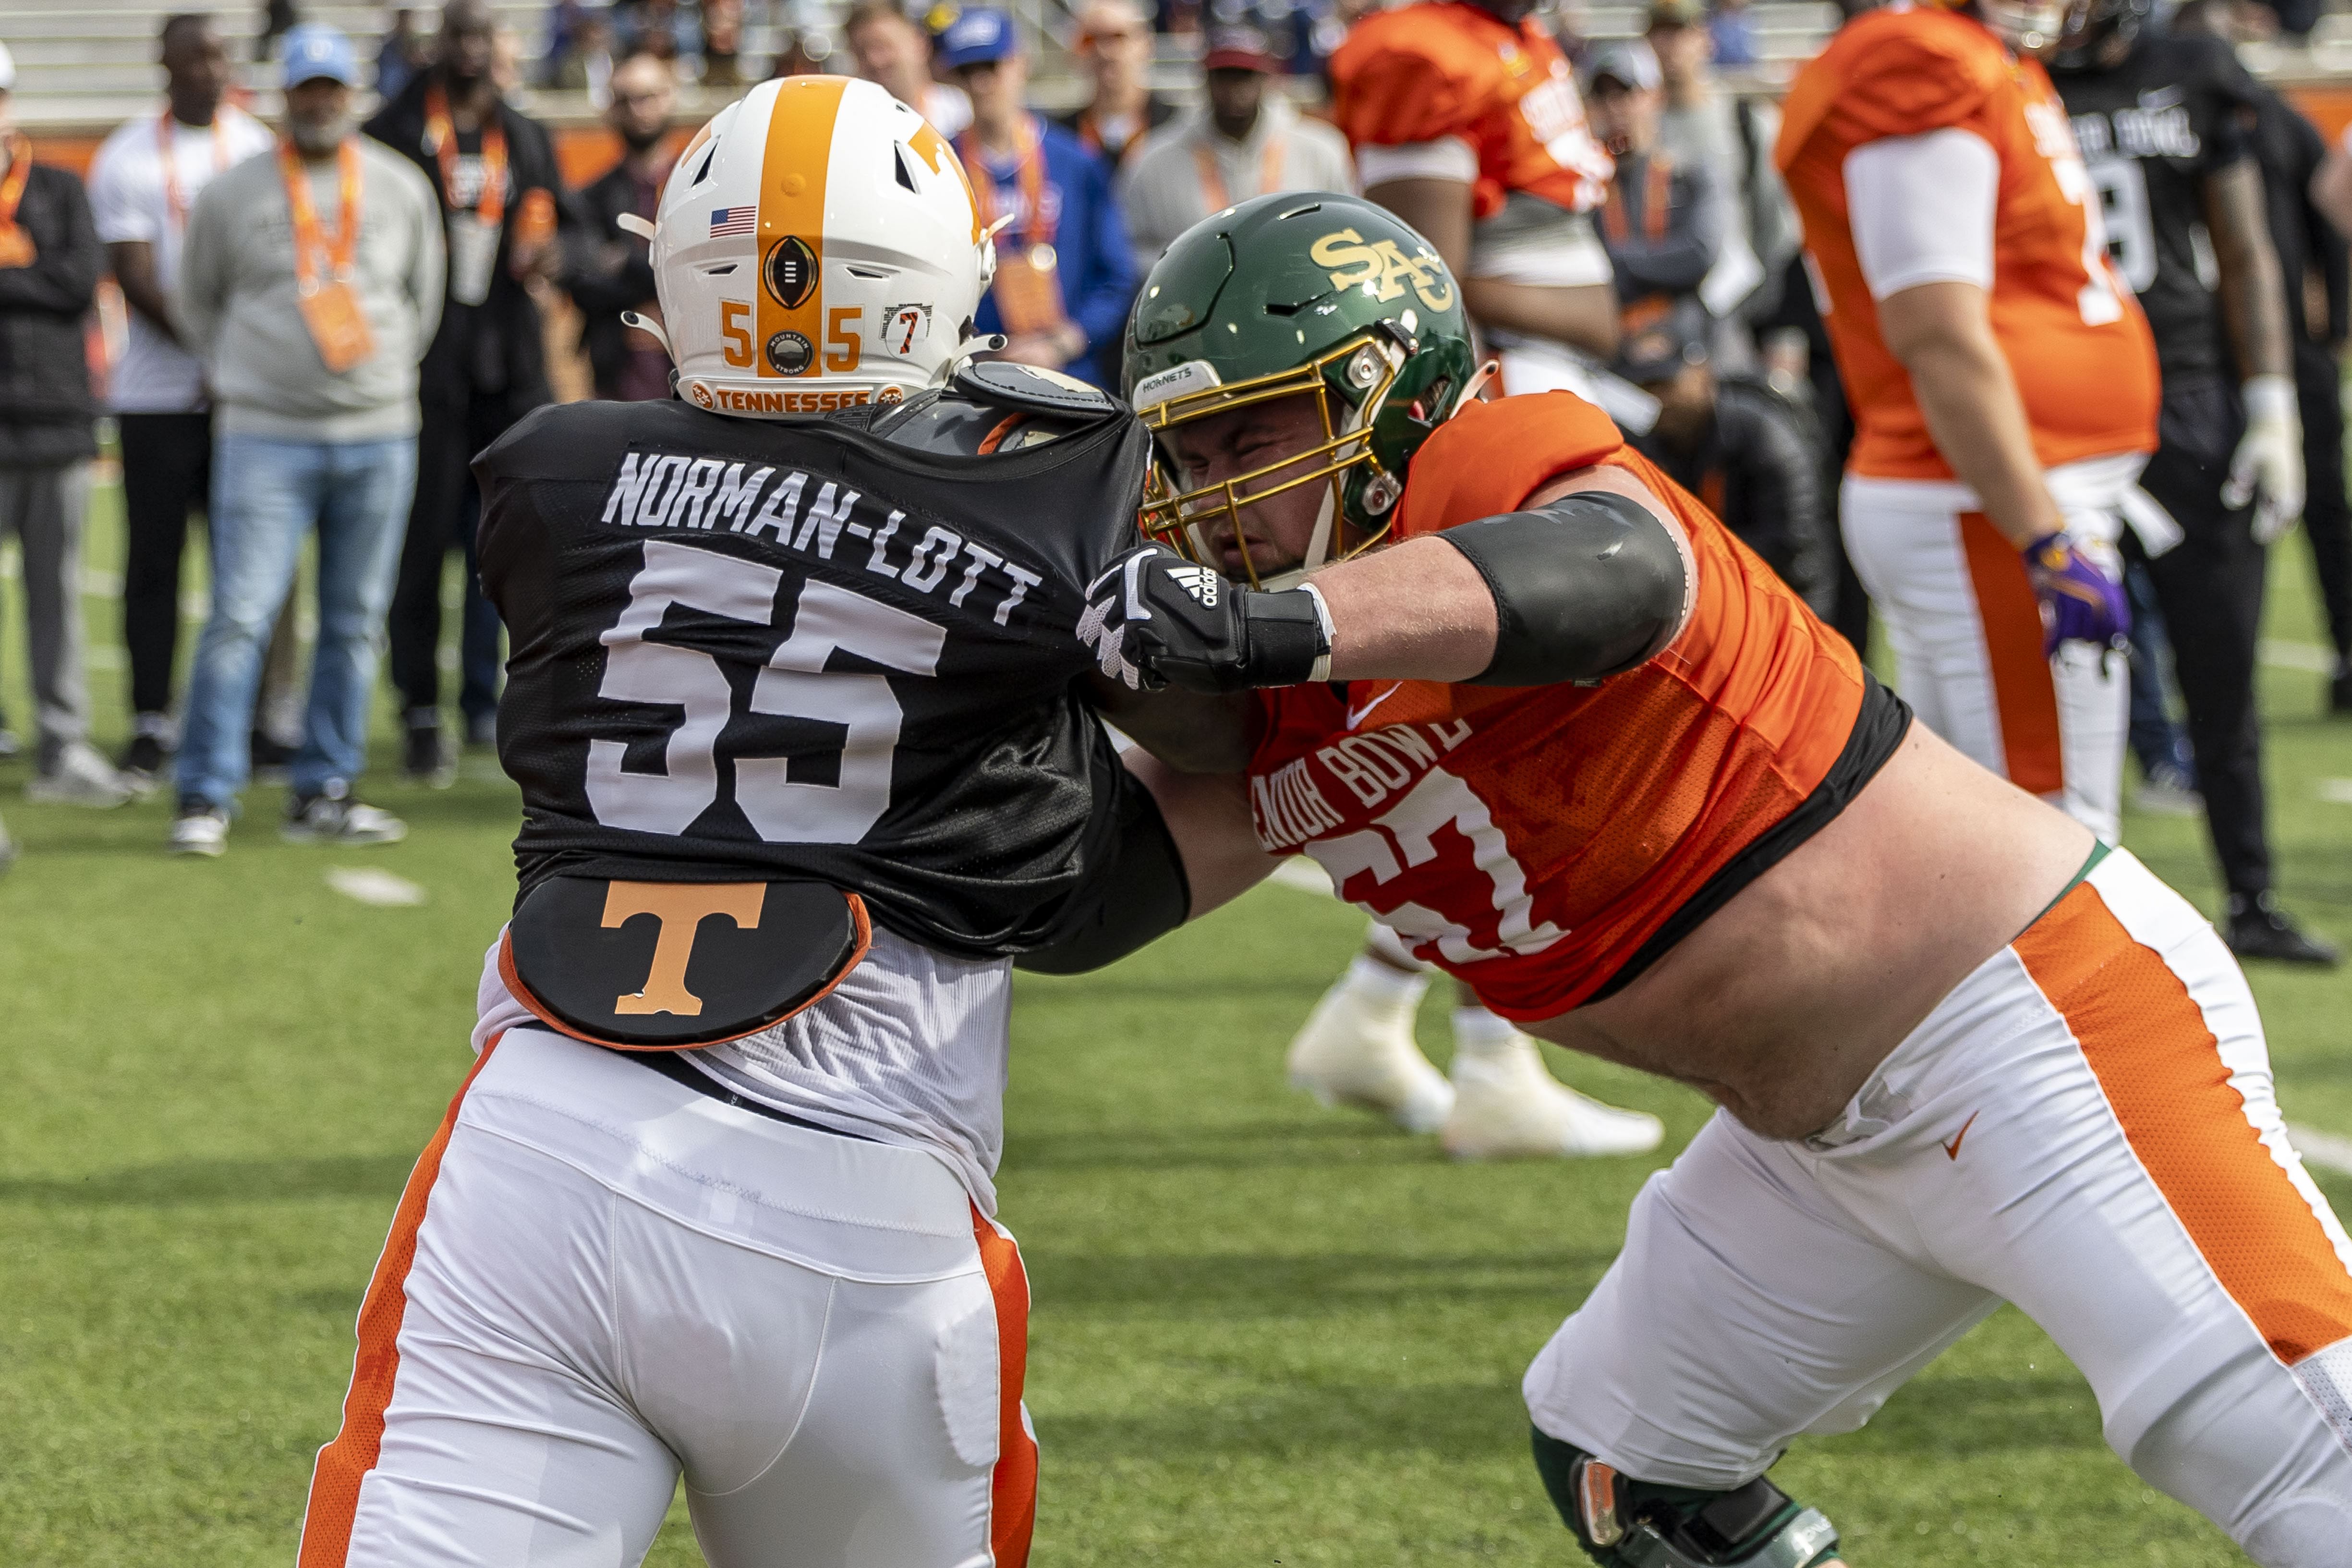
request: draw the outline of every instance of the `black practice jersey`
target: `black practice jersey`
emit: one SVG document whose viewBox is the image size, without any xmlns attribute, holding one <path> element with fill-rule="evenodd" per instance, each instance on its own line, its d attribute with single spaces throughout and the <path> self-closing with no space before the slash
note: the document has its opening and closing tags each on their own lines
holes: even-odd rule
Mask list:
<svg viewBox="0 0 2352 1568">
<path fill-rule="evenodd" d="M 1118 802 L 1132 784 L 1076 684 L 1095 663 L 1075 635 L 1085 584 L 1130 546 L 1150 438 L 1135 418 L 1104 400 L 1099 416 L 1051 441 L 977 456 L 910 449 L 868 428 L 914 411 L 858 410 L 802 421 L 749 422 L 667 403 L 585 403 L 538 410 L 478 458 L 482 580 L 509 628 L 511 652 L 499 724 L 501 762 L 524 792 L 517 858 L 525 890 L 552 874 L 695 882 L 809 876 L 861 894 L 878 923 L 931 948 L 973 958 L 1024 952 L 1057 936 L 1091 858 L 1116 839 Z M 1000 411 L 971 406 L 955 417 L 982 431 L 1004 420 Z"/>
<path fill-rule="evenodd" d="M 2233 363 L 2220 303 L 2203 190 L 2207 177 L 2251 156 L 2258 90 L 2226 45 L 2217 40 L 2141 34 L 2122 63 L 2111 69 L 2052 72 L 2086 165 L 2101 197 L 2110 255 L 2149 317 L 2165 380 L 2222 373 Z"/>
</svg>

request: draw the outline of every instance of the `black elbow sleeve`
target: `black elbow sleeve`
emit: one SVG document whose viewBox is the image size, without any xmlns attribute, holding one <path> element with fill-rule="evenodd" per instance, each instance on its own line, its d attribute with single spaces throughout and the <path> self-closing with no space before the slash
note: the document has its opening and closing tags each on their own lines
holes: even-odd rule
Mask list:
<svg viewBox="0 0 2352 1568">
<path fill-rule="evenodd" d="M 1076 974 L 1101 968 L 1138 950 L 1184 922 L 1190 912 L 1191 894 L 1181 856 L 1150 789 L 1121 767 L 1116 827 L 1070 900 L 1049 940 L 1014 960 L 1014 968 L 1045 974 Z"/>
<path fill-rule="evenodd" d="M 1471 683 L 1514 687 L 1598 679 L 1636 668 L 1664 649 L 1683 629 L 1695 587 L 1694 567 L 1677 533 L 1645 506 L 1612 492 L 1589 490 L 1571 493 L 1535 510 L 1497 515 L 1452 528 L 1436 535 L 1459 550 L 1478 569 L 1493 595 L 1498 616 L 1494 661 Z"/>
</svg>

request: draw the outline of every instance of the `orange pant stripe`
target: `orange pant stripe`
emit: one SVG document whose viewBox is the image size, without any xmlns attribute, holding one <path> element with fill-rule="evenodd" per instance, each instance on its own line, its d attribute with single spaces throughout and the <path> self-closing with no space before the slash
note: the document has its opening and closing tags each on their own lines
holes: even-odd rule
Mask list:
<svg viewBox="0 0 2352 1568">
<path fill-rule="evenodd" d="M 337 1436 L 319 1452 L 298 1554 L 299 1568 L 339 1568 L 346 1562 L 362 1481 L 378 1462 L 384 1421 L 399 1367 L 398 1338 L 405 1310 L 404 1281 L 415 1254 L 418 1231 L 464 1097 L 503 1035 L 489 1040 L 455 1095 L 438 1128 L 421 1154 L 404 1190 L 386 1242 L 371 1279 L 359 1317 L 354 1370 Z"/>
<path fill-rule="evenodd" d="M 2138 1158 L 2224 1289 L 2244 1310 L 2279 1360 L 2289 1365 L 2352 1335 L 2352 1279 L 2310 1205 L 2263 1144 L 2193 995 L 2157 952 L 2135 942 L 2089 884 L 2079 886 L 2012 944 L 2038 985 L 2066 1021 Z"/>
<path fill-rule="evenodd" d="M 1025 1426 L 1022 1406 L 1025 1370 L 1029 1289 L 1015 1242 L 973 1208 L 974 1234 L 995 1306 L 999 1342 L 1001 1390 L 1000 1456 L 992 1480 L 991 1546 L 996 1568 L 1026 1568 L 1036 1512 L 1038 1450 Z"/>
<path fill-rule="evenodd" d="M 2020 553 L 1981 512 L 1960 513 L 1960 534 L 1985 639 L 2008 778 L 2020 787 L 2036 795 L 2057 794 L 2064 789 L 2063 763 L 2055 689 L 2047 658 L 2042 655 L 2043 629 L 2039 606 Z"/>
</svg>

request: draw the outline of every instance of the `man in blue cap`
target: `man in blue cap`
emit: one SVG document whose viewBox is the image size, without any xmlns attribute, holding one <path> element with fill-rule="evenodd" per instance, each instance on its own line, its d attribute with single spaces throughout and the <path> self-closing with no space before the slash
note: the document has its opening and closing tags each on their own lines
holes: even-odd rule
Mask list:
<svg viewBox="0 0 2352 1568">
<path fill-rule="evenodd" d="M 179 806 L 169 846 L 178 855 L 219 856 L 247 769 L 247 742 L 263 648 L 293 582 L 305 537 L 318 533 L 320 623 L 301 746 L 293 762 L 284 834 L 292 840 L 348 845 L 392 842 L 405 834 L 398 819 L 352 797 L 362 768 L 378 651 L 413 487 L 419 422 L 418 368 L 440 313 L 445 260 L 440 216 L 431 187 L 406 160 L 358 132 L 352 107 L 359 65 L 348 38 L 330 27 L 307 24 L 287 34 L 283 51 L 286 110 L 281 144 L 218 175 L 194 202 L 184 246 L 174 307 L 185 343 L 203 363 L 215 408 L 211 510 L 212 605 L 194 663 L 175 781 Z"/>
<path fill-rule="evenodd" d="M 1063 129 L 1031 112 L 1025 105 L 1026 56 L 1010 17 L 997 9 L 967 8 L 939 35 L 939 64 L 971 98 L 974 121 L 955 143 L 987 222 L 1010 217 L 996 233 L 997 272 L 976 321 L 977 331 L 1003 333 L 1009 339 L 1001 358 L 1066 373 L 1097 384 L 1109 384 L 1096 363 L 1099 348 L 1116 344 L 1137 282 L 1123 222 L 1112 195 L 1108 167 Z"/>
</svg>

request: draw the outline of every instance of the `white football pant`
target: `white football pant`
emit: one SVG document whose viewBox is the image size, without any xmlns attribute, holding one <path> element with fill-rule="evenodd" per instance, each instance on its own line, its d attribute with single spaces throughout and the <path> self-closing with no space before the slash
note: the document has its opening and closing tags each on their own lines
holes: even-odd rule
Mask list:
<svg viewBox="0 0 2352 1568">
<path fill-rule="evenodd" d="M 2278 1113 L 2259 1017 L 2242 974 L 2210 923 L 2126 853 L 2116 852 L 2040 921 L 1958 985 L 1873 1075 L 1838 1123 L 1804 1142 L 1767 1141 L 1720 1112 L 1635 1201 L 1623 1252 L 1528 1372 L 1523 1388 L 1536 1426 L 1644 1481 L 1727 1489 L 1761 1474 L 1796 1435 L 1847 1433 L 1862 1426 L 1902 1383 L 2006 1300 L 2047 1330 L 2096 1393 L 2107 1442 L 2146 1481 L 2205 1513 L 2267 1568 L 2340 1568 L 2352 1555 L 2352 1245 L 2290 1146 Z"/>
<path fill-rule="evenodd" d="M 1019 1398 L 1025 1352 L 1026 1284 L 1011 1237 L 982 1216 L 944 1161 L 920 1150 L 808 1130 L 727 1105 L 613 1053 L 532 1027 L 511 1027 L 486 1051 L 411 1178 L 361 1313 L 359 1355 L 340 1434 L 320 1455 L 301 1541 L 301 1568 L 634 1568 L 656 1536 L 682 1471 L 698 1539 L 713 1568 L 1015 1568 L 1025 1560 L 1034 1506 L 1035 1449 Z"/>
<path fill-rule="evenodd" d="M 1972 760 L 2059 806 L 2108 843 L 2119 841 L 2121 772 L 2128 729 L 2128 669 L 2124 658 L 2072 642 L 2045 660 L 2040 611 L 2020 553 L 1984 517 L 1970 489 L 1956 481 L 1867 478 L 1848 474 L 1842 489 L 1843 531 L 1848 554 L 1885 626 L 1897 663 L 1897 689 L 1923 723 Z M 2071 534 L 2087 555 L 2117 579 L 2121 500 L 2146 460 L 2142 454 L 2126 454 L 2062 466 L 2044 476 Z"/>
</svg>

